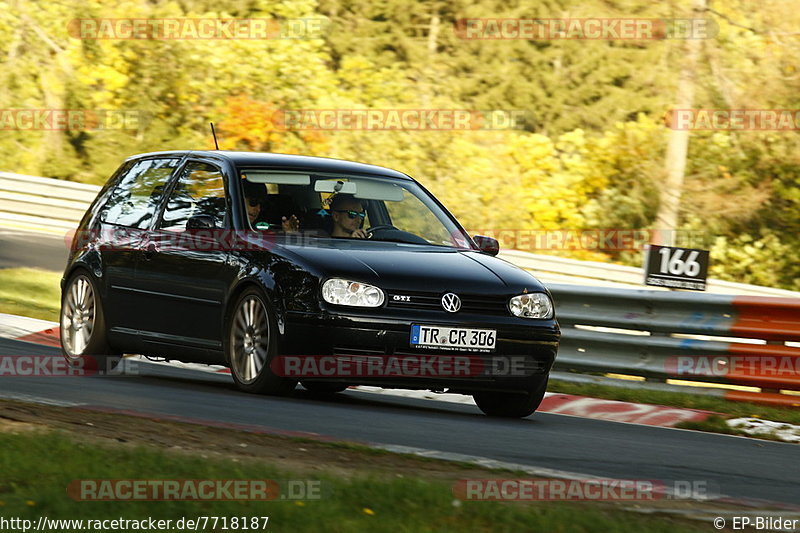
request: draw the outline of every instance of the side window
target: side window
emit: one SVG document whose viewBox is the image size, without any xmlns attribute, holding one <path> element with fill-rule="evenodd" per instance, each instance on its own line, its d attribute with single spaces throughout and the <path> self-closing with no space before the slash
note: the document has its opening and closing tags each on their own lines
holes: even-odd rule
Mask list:
<svg viewBox="0 0 800 533">
<path fill-rule="evenodd" d="M 160 228 L 171 231 L 180 231 L 185 230 L 188 219 L 200 215 L 206 215 L 211 217 L 216 228 L 223 228 L 225 224 L 227 211 L 224 178 L 220 170 L 215 166 L 198 162 L 189 162 L 183 171 L 170 195 L 161 223 Z"/>
<path fill-rule="evenodd" d="M 155 216 L 159 203 L 163 196 L 164 188 L 170 175 L 177 166 L 180 160 L 176 159 L 152 159 L 139 161 L 133 164 L 126 172 L 109 197 L 103 209 L 101 218 L 104 222 L 142 229 L 146 229 Z"/>
</svg>

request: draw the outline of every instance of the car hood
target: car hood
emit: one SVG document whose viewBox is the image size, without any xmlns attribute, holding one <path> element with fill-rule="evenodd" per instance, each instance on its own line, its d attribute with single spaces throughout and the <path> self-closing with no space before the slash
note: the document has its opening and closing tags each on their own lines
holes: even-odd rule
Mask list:
<svg viewBox="0 0 800 533">
<path fill-rule="evenodd" d="M 350 240 L 331 240 L 314 247 L 304 246 L 285 246 L 286 250 L 298 256 L 322 277 L 341 277 L 375 284 L 385 289 L 444 292 L 456 291 L 480 294 L 519 293 L 526 289 L 530 292 L 545 292 L 544 287 L 533 275 L 503 260 L 477 252 L 429 246 L 394 243 L 369 242 L 361 243 Z"/>
</svg>

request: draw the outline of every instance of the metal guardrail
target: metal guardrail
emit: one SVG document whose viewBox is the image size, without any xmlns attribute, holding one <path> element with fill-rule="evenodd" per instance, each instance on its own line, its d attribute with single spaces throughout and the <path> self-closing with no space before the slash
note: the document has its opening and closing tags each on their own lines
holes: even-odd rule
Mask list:
<svg viewBox="0 0 800 533">
<path fill-rule="evenodd" d="M 42 226 L 50 228 L 55 227 L 70 229 L 75 228 L 91 202 L 100 190 L 98 186 L 77 183 L 54 179 L 0 172 L 0 219 Z"/>
<path fill-rule="evenodd" d="M 550 284 L 561 326 L 562 338 L 555 370 L 567 372 L 634 375 L 661 382 L 669 379 L 757 387 L 761 392 L 728 391 L 725 398 L 765 403 L 800 406 L 800 397 L 778 391 L 800 391 L 800 309 L 800 298 L 783 298 L 656 291 Z"/>
</svg>

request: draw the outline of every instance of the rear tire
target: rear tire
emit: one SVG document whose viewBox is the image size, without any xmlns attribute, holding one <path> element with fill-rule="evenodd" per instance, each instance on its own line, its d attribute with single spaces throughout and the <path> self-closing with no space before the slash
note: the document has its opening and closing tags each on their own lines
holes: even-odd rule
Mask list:
<svg viewBox="0 0 800 533">
<path fill-rule="evenodd" d="M 277 329 L 274 314 L 267 299 L 260 290 L 253 287 L 247 289 L 238 297 L 229 316 L 226 331 L 226 357 L 231 369 L 231 374 L 238 388 L 246 392 L 282 396 L 290 394 L 295 388 L 298 381 L 276 375 L 270 366 L 277 354 Z"/>
<path fill-rule="evenodd" d="M 107 339 L 107 333 L 102 302 L 95 281 L 86 272 L 78 271 L 69 278 L 62 293 L 59 327 L 62 354 L 70 365 L 81 367 L 89 373 L 94 371 L 104 373 L 112 370 L 119 364 L 120 356 L 112 354 Z"/>
<path fill-rule="evenodd" d="M 538 387 L 533 389 L 528 394 L 519 394 L 496 392 L 482 392 L 474 394 L 473 397 L 479 408 L 488 416 L 494 417 L 517 418 L 524 418 L 534 413 L 541 403 L 545 394 L 548 380 L 546 378 Z"/>
</svg>

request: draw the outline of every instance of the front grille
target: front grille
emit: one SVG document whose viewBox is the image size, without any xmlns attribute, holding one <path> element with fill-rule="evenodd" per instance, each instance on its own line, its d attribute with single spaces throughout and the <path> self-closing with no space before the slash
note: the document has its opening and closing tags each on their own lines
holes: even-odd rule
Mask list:
<svg viewBox="0 0 800 533">
<path fill-rule="evenodd" d="M 438 311 L 444 314 L 451 314 L 444 310 L 441 304 L 441 299 L 444 293 L 438 293 L 407 291 L 387 292 L 387 307 L 397 309 L 408 309 Z M 502 296 L 466 295 L 458 294 L 462 304 L 461 309 L 456 313 L 463 313 L 504 316 L 510 314 L 507 308 L 507 297 Z"/>
</svg>

